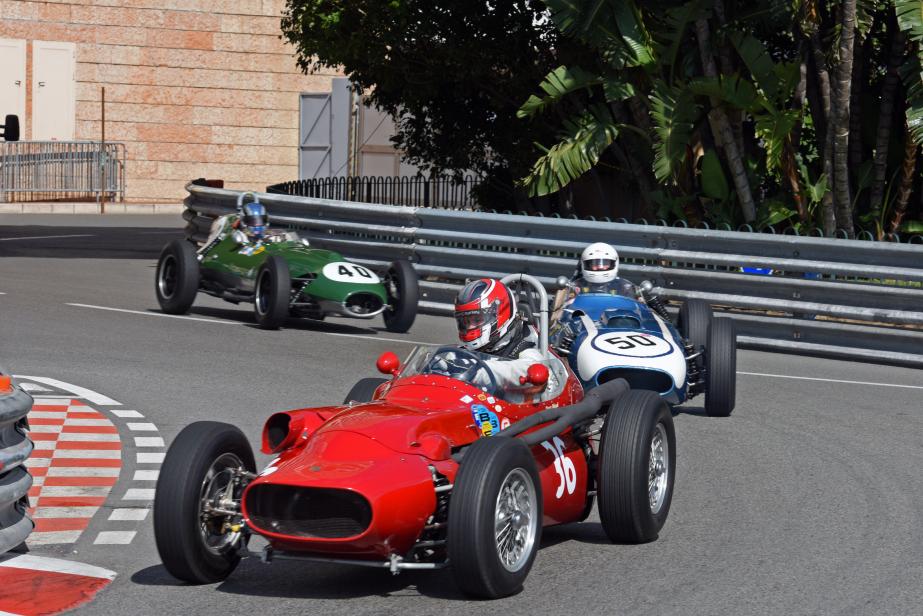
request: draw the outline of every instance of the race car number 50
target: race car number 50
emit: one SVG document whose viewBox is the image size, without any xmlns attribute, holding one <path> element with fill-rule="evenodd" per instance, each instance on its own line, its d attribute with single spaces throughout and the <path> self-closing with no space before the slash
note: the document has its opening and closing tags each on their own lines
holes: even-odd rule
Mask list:
<svg viewBox="0 0 923 616">
<path fill-rule="evenodd" d="M 366 283 L 369 284 L 377 283 L 381 280 L 374 272 L 363 266 L 347 262 L 336 262 L 327 264 L 323 268 L 323 274 L 326 278 L 338 282 Z"/>
<path fill-rule="evenodd" d="M 625 332 L 605 333 L 598 336 L 591 342 L 594 348 L 608 354 L 642 358 L 650 358 L 670 354 L 673 350 L 673 346 L 667 341 L 662 338 L 647 333 Z"/>
<path fill-rule="evenodd" d="M 577 475 L 575 466 L 572 460 L 565 455 L 564 448 L 564 443 L 558 436 L 554 436 L 551 444 L 545 440 L 541 444 L 554 455 L 554 467 L 560 479 L 560 484 L 556 491 L 555 497 L 559 499 L 563 496 L 565 489 L 569 495 L 575 492 L 577 480 Z"/>
</svg>

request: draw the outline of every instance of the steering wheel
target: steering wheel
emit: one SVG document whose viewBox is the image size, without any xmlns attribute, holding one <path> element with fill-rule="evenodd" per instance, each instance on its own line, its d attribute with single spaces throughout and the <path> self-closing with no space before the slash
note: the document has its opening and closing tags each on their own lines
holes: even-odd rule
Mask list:
<svg viewBox="0 0 923 616">
<path fill-rule="evenodd" d="M 433 364 L 437 358 L 451 365 L 464 370 L 461 375 L 449 377 L 469 383 L 482 371 L 486 374 L 489 380 L 489 387 L 490 393 L 496 395 L 498 391 L 498 384 L 495 376 L 486 363 L 477 354 L 462 348 L 450 346 L 444 346 L 436 350 L 427 365 L 421 370 L 421 374 L 439 373 L 434 369 Z M 465 359 L 472 362 L 471 367 L 466 367 L 458 362 L 459 359 Z M 455 355 L 454 359 L 450 360 L 442 356 L 446 353 L 451 353 Z"/>
</svg>

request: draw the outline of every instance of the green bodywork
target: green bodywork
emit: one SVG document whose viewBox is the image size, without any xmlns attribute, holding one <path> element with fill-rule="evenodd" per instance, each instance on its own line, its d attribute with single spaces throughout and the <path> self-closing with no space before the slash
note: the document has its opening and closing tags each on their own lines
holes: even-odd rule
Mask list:
<svg viewBox="0 0 923 616">
<path fill-rule="evenodd" d="M 286 260 L 293 281 L 314 276 L 301 293 L 318 299 L 342 303 L 352 294 L 358 292 L 372 293 L 380 298 L 383 303 L 387 303 L 387 294 L 382 281 L 364 283 L 333 280 L 324 274 L 324 266 L 334 263 L 344 264 L 345 269 L 340 269 L 347 277 L 359 279 L 358 272 L 363 269 L 350 264 L 337 252 L 311 247 L 299 241 L 261 242 L 251 254 L 246 254 L 250 245 L 237 243 L 230 231 L 233 217 L 225 225 L 221 233 L 224 237 L 208 248 L 201 259 L 201 267 L 205 270 L 212 270 L 224 279 L 235 279 L 234 287 L 246 292 L 252 292 L 260 266 L 271 256 L 276 255 Z"/>
</svg>

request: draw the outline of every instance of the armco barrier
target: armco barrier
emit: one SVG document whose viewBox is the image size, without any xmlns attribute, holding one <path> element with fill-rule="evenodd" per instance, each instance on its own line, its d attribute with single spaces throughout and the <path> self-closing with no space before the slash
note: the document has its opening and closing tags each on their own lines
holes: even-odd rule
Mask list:
<svg viewBox="0 0 923 616">
<path fill-rule="evenodd" d="M 422 310 L 437 313 L 450 313 L 451 298 L 466 278 L 521 272 L 533 274 L 550 287 L 558 275 L 572 275 L 579 252 L 590 242 L 605 241 L 614 244 L 621 254 L 623 275 L 635 281 L 650 279 L 668 299 L 702 298 L 722 310 L 719 315 L 736 320 L 740 347 L 918 366 L 923 364 L 923 246 L 862 241 L 679 228 L 358 203 L 259 193 L 274 224 L 292 226 L 314 244 L 336 250 L 351 258 L 374 265 L 400 258 L 410 259 L 422 278 Z M 234 211 L 238 192 L 189 184 L 186 203 L 189 238 L 203 241 L 214 216 Z M 742 268 L 769 268 L 773 275 L 744 274 Z"/>
<path fill-rule="evenodd" d="M 24 463 L 34 447 L 26 435 L 27 423 L 27 415 L 33 405 L 31 396 L 13 384 L 9 376 L 0 372 L 0 555 L 24 542 L 33 529 L 33 522 L 27 513 L 28 501 L 28 492 L 32 485 L 32 477 L 25 468 Z"/>
</svg>

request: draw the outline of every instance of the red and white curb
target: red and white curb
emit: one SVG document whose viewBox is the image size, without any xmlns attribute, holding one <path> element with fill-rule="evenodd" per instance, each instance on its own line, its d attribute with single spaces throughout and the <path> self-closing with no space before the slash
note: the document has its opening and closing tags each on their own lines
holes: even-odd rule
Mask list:
<svg viewBox="0 0 923 616">
<path fill-rule="evenodd" d="M 0 615 L 35 616 L 57 614 L 88 602 L 115 578 L 116 572 L 91 565 L 58 559 L 36 556 L 29 554 L 19 555 L 12 554 L 0 557 Z"/>
<path fill-rule="evenodd" d="M 155 426 L 136 410 L 119 408 L 121 403 L 91 390 L 50 378 L 16 375 L 17 383 L 34 397 L 34 406 L 29 415 L 30 435 L 36 447 L 26 464 L 35 481 L 30 492 L 35 530 L 26 542 L 30 546 L 76 543 L 101 507 L 108 502 L 113 505 L 111 491 L 117 487 L 123 491 L 115 494 L 118 504 L 112 508 L 102 530 L 97 532 L 91 543 L 98 545 L 128 545 L 135 538 L 137 525 L 148 517 L 165 445 Z M 134 474 L 130 480 L 119 483 L 124 454 L 120 433 L 132 434 L 134 454 Z"/>
</svg>

